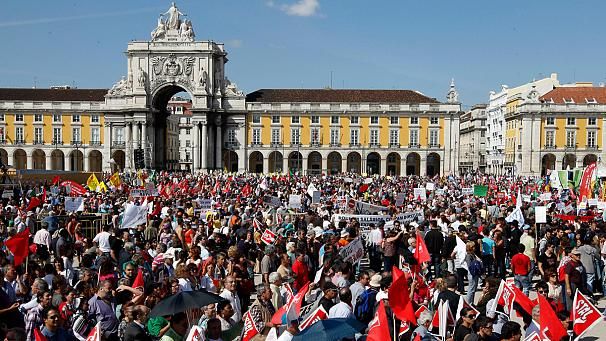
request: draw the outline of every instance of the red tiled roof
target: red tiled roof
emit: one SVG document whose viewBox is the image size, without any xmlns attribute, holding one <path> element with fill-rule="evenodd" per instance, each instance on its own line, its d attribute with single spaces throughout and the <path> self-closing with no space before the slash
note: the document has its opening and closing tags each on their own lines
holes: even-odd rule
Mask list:
<svg viewBox="0 0 606 341">
<path fill-rule="evenodd" d="M 367 90 L 345 89 L 261 89 L 248 94 L 246 98 L 247 102 L 262 102 L 266 103 L 277 102 L 311 102 L 334 103 L 342 102 L 361 103 L 366 102 L 379 103 L 440 103 L 435 98 L 431 98 L 411 90 Z"/>
<path fill-rule="evenodd" d="M 0 100 L 9 101 L 75 101 L 95 101 L 102 102 L 106 99 L 104 97 L 107 93 L 108 89 L 40 89 L 18 88 L 0 88 Z"/>
<path fill-rule="evenodd" d="M 606 87 L 559 87 L 541 96 L 540 100 L 544 102 L 552 102 L 558 104 L 565 104 L 564 98 L 568 101 L 571 99 L 577 104 L 586 104 L 593 99 L 600 104 L 606 104 Z"/>
</svg>

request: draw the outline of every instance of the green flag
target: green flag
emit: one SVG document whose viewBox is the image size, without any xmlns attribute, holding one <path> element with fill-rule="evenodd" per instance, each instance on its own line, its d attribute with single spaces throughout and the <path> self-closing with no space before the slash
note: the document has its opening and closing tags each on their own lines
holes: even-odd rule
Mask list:
<svg viewBox="0 0 606 341">
<path fill-rule="evenodd" d="M 577 189 L 579 186 L 583 175 L 584 169 L 582 168 L 576 168 L 572 171 L 574 172 L 573 180 L 575 189 Z"/>
<path fill-rule="evenodd" d="M 561 170 L 559 171 L 558 172 L 558 177 L 560 181 L 562 188 L 567 189 L 568 187 L 568 171 L 566 170 Z"/>
<path fill-rule="evenodd" d="M 488 190 L 488 186 L 480 185 L 474 185 L 474 195 L 480 197 L 486 197 L 487 195 Z"/>
</svg>

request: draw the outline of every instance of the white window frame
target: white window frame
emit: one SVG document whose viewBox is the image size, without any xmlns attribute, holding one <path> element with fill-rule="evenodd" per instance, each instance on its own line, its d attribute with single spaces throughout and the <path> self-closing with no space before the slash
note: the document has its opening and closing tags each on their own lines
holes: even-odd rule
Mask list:
<svg viewBox="0 0 606 341">
<path fill-rule="evenodd" d="M 63 143 L 62 138 L 62 128 L 58 127 L 54 127 L 53 130 L 53 144 L 61 144 Z"/>
<path fill-rule="evenodd" d="M 331 115 L 331 124 L 339 124 L 340 120 L 340 117 L 338 116 L 333 115 L 332 117 Z"/>
<path fill-rule="evenodd" d="M 24 114 L 20 113 L 16 113 L 15 116 L 15 122 L 24 122 Z"/>
<path fill-rule="evenodd" d="M 339 145 L 340 143 L 340 129 L 338 128 L 331 128 L 330 131 L 330 144 L 334 146 Z"/>
<path fill-rule="evenodd" d="M 410 119 L 410 124 L 413 125 L 418 125 L 419 123 L 419 117 L 417 116 L 411 116 Z"/>
<path fill-rule="evenodd" d="M 81 122 L 81 118 L 79 114 L 75 114 L 73 115 L 72 116 L 72 123 L 79 123 Z"/>
<path fill-rule="evenodd" d="M 360 130 L 358 129 L 351 129 L 350 132 L 350 145 L 359 145 L 360 141 L 359 136 L 361 135 L 359 134 Z"/>
<path fill-rule="evenodd" d="M 434 148 L 439 146 L 439 130 L 435 129 L 431 129 L 429 132 L 429 146 Z"/>
<path fill-rule="evenodd" d="M 300 124 L 300 116 L 298 115 L 295 115 L 291 116 L 291 124 Z"/>
<path fill-rule="evenodd" d="M 316 127 L 312 127 L 310 131 L 310 143 L 313 145 L 319 145 L 320 143 L 320 128 Z"/>
<path fill-rule="evenodd" d="M 91 123 L 99 123 L 100 121 L 100 116 L 98 115 L 91 115 L 91 119 L 90 117 Z"/>
<path fill-rule="evenodd" d="M 15 127 L 15 142 L 18 143 L 24 143 L 24 128 L 21 126 L 17 126 L 19 127 Z"/>
<path fill-rule="evenodd" d="M 431 118 L 430 116 L 430 124 L 433 125 L 438 125 L 439 123 L 439 117 L 432 116 Z"/>
<path fill-rule="evenodd" d="M 272 128 L 271 131 L 271 144 L 280 144 L 282 140 L 281 137 L 281 129 L 277 128 Z"/>
<path fill-rule="evenodd" d="M 316 115 L 312 115 L 314 116 L 311 116 L 311 124 L 319 124 L 320 122 L 320 116 Z"/>
<path fill-rule="evenodd" d="M 412 146 L 418 146 L 419 144 L 419 130 L 417 129 L 413 129 L 408 132 L 410 132 L 409 137 L 409 145 Z"/>
<path fill-rule="evenodd" d="M 98 127 L 91 127 L 91 138 L 90 143 L 93 144 L 99 144 L 101 143 L 100 138 L 100 128 Z"/>
<path fill-rule="evenodd" d="M 34 116 L 34 122 L 39 123 L 43 122 L 43 115 L 40 113 L 35 113 Z"/>
<path fill-rule="evenodd" d="M 253 145 L 260 145 L 261 143 L 261 128 L 254 128 L 252 132 L 252 141 Z"/>
<path fill-rule="evenodd" d="M 393 125 L 399 125 L 399 117 L 397 116 L 390 116 L 390 124 Z"/>
<path fill-rule="evenodd" d="M 53 114 L 53 121 L 54 123 L 58 123 L 62 122 L 62 115 L 60 114 Z"/>
<path fill-rule="evenodd" d="M 390 129 L 389 134 L 389 145 L 392 146 L 400 146 L 399 131 L 398 129 Z"/>
<path fill-rule="evenodd" d="M 597 124 L 597 118 L 595 117 L 588 117 L 587 120 L 587 125 L 590 126 L 596 126 Z"/>
<path fill-rule="evenodd" d="M 39 144 L 43 143 L 44 137 L 43 127 L 34 127 L 34 142 L 35 144 Z"/>
<path fill-rule="evenodd" d="M 596 130 L 588 130 L 587 133 L 586 143 L 587 147 L 593 148 L 596 147 L 597 143 L 597 137 Z"/>
<path fill-rule="evenodd" d="M 257 124 L 261 123 L 261 115 L 259 114 L 253 114 L 252 117 L 252 122 L 253 124 Z"/>
<path fill-rule="evenodd" d="M 370 124 L 376 125 L 379 124 L 379 116 L 373 115 L 375 116 L 370 116 Z"/>
<path fill-rule="evenodd" d="M 566 133 L 566 147 L 568 148 L 572 148 L 576 147 L 576 131 L 571 130 L 567 130 Z"/>
<path fill-rule="evenodd" d="M 553 130 L 547 130 L 545 133 L 545 145 L 547 148 L 551 148 L 555 147 L 555 131 Z"/>
<path fill-rule="evenodd" d="M 291 144 L 295 145 L 299 145 L 301 141 L 300 136 L 300 129 L 298 128 L 291 128 Z"/>
<path fill-rule="evenodd" d="M 359 116 L 355 115 L 354 115 L 350 117 L 350 124 L 359 124 Z"/>
<path fill-rule="evenodd" d="M 576 117 L 567 117 L 567 122 L 566 120 L 567 126 L 575 126 L 576 124 Z"/>
<path fill-rule="evenodd" d="M 370 139 L 369 139 L 371 147 L 372 146 L 379 146 L 380 144 L 380 133 L 379 129 L 371 129 L 370 132 Z"/>
<path fill-rule="evenodd" d="M 281 116 L 279 115 L 272 115 L 271 118 L 272 119 L 271 123 L 274 124 L 280 124 Z"/>
<path fill-rule="evenodd" d="M 113 142 L 117 142 L 120 143 L 124 142 L 124 128 L 122 127 L 115 127 L 113 132 L 114 140 Z"/>
</svg>

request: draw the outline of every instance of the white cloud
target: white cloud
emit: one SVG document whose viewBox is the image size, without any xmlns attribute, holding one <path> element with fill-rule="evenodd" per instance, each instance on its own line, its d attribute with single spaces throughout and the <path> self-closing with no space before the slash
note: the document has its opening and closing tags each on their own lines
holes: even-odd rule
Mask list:
<svg viewBox="0 0 606 341">
<path fill-rule="evenodd" d="M 299 0 L 295 3 L 290 5 L 283 5 L 282 10 L 289 15 L 294 16 L 299 16 L 306 17 L 315 15 L 320 5 L 318 0 Z"/>
<path fill-rule="evenodd" d="M 243 42 L 242 40 L 238 39 L 231 39 L 233 40 L 229 40 L 225 43 L 229 46 L 234 48 L 238 48 L 242 46 Z"/>
</svg>

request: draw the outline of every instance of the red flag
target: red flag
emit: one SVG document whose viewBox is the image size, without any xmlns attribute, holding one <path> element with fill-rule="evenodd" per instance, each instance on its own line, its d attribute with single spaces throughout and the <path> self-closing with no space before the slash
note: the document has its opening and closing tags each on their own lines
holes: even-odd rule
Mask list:
<svg viewBox="0 0 606 341">
<path fill-rule="evenodd" d="M 366 340 L 369 341 L 380 341 L 391 340 L 391 336 L 389 331 L 389 327 L 384 305 L 384 302 L 381 300 L 378 308 L 374 318 L 369 324 L 368 333 Z"/>
<path fill-rule="evenodd" d="M 415 323 L 416 320 L 415 313 L 412 303 L 410 300 L 409 293 L 408 282 L 405 275 L 401 270 L 394 266 L 393 267 L 392 272 L 394 280 L 390 288 L 388 295 L 390 306 L 397 318 L 404 322 L 408 322 Z"/>
<path fill-rule="evenodd" d="M 441 320 L 440 313 L 440 309 L 445 309 L 448 311 L 446 312 L 442 312 L 446 317 L 446 325 L 455 325 L 455 321 L 451 311 L 450 312 L 450 307 L 447 301 L 442 301 L 438 306 L 435 311 L 434 314 L 432 321 L 432 326 L 435 327 L 440 327 Z M 442 308 L 439 307 L 441 306 Z M 444 336 L 446 335 L 441 335 Z"/>
<path fill-rule="evenodd" d="M 245 313 L 243 317 L 244 325 L 242 331 L 242 341 L 248 341 L 250 340 L 259 333 L 259 331 L 256 326 L 249 309 L 249 311 Z"/>
<path fill-rule="evenodd" d="M 81 185 L 71 180 L 66 180 L 60 183 L 60 185 L 64 187 L 70 187 L 71 190 L 70 195 L 74 196 L 81 196 L 86 194 L 87 190 Z"/>
<path fill-rule="evenodd" d="M 245 183 L 247 184 L 242 188 L 242 192 L 241 190 L 243 196 L 247 197 L 251 194 L 252 190 L 252 189 L 249 183 Z"/>
<path fill-rule="evenodd" d="M 423 305 L 420 305 L 418 309 L 415 312 L 415 317 L 418 319 L 420 317 L 421 313 L 428 310 L 427 306 Z"/>
<path fill-rule="evenodd" d="M 596 325 L 601 319 L 601 315 L 599 310 L 582 294 L 577 289 L 575 297 L 573 301 L 573 308 L 571 314 L 571 320 L 573 323 L 573 329 L 578 338 L 587 331 Z"/>
<path fill-rule="evenodd" d="M 519 288 L 514 285 L 509 287 L 513 290 L 513 291 L 515 295 L 514 301 L 518 303 L 522 309 L 530 315 L 532 315 L 532 310 L 536 303 L 533 303 Z"/>
<path fill-rule="evenodd" d="M 52 180 L 52 184 L 56 186 L 59 182 L 60 184 L 60 178 L 57 174 L 56 176 L 54 176 Z"/>
<path fill-rule="evenodd" d="M 413 256 L 417 260 L 418 264 L 422 264 L 422 263 L 430 261 L 430 256 L 423 238 L 421 237 L 419 233 L 417 233 L 416 236 L 416 245 L 415 252 Z"/>
<path fill-rule="evenodd" d="M 399 329 L 398 334 L 398 336 L 399 338 L 403 337 L 404 334 L 410 330 L 410 326 L 408 323 L 402 322 Z"/>
<path fill-rule="evenodd" d="M 327 319 L 328 318 L 328 314 L 325 310 L 321 304 L 316 310 L 311 313 L 308 317 L 303 320 L 299 326 L 299 330 L 302 331 L 308 327 L 321 320 Z"/>
<path fill-rule="evenodd" d="M 28 227 L 22 232 L 18 233 L 9 239 L 5 243 L 6 247 L 10 250 L 13 255 L 14 259 L 14 265 L 19 266 L 27 258 L 29 249 L 29 240 L 30 232 Z"/>
<path fill-rule="evenodd" d="M 101 341 L 101 333 L 100 322 L 97 322 L 96 326 L 90 331 L 88 336 L 85 341 Z"/>
<path fill-rule="evenodd" d="M 144 282 L 143 273 L 141 269 L 138 269 L 138 273 L 131 286 L 133 288 L 143 288 L 144 286 Z"/>
<path fill-rule="evenodd" d="M 362 184 L 359 188 L 359 192 L 362 193 L 366 192 L 368 190 L 369 186 L 369 184 Z"/>
<path fill-rule="evenodd" d="M 47 198 L 47 196 L 46 187 L 43 187 L 43 192 L 41 200 L 42 203 L 45 203 Z"/>
<path fill-rule="evenodd" d="M 583 173 L 580 184 L 579 189 L 579 202 L 582 202 L 584 198 L 589 198 L 591 195 L 591 185 L 592 179 L 595 174 L 596 170 L 596 163 L 594 162 L 586 167 Z"/>
<path fill-rule="evenodd" d="M 265 244 L 270 245 L 274 243 L 276 239 L 276 235 L 275 233 L 268 229 L 266 229 L 263 234 L 261 238 L 261 239 Z"/>
<path fill-rule="evenodd" d="M 35 341 L 47 341 L 47 339 L 41 332 L 39 328 L 34 328 L 34 333 Z"/>
<path fill-rule="evenodd" d="M 27 209 L 27 211 L 31 211 L 35 210 L 39 205 L 40 207 L 41 200 L 36 197 L 32 197 L 29 202 Z"/>
<path fill-rule="evenodd" d="M 550 304 L 544 296 L 538 293 L 540 312 L 539 322 L 540 328 L 541 333 L 547 337 L 551 340 L 559 340 L 563 337 L 568 335 L 566 330 L 563 326 Z"/>
<path fill-rule="evenodd" d="M 283 306 L 279 309 L 276 312 L 272 317 L 271 322 L 275 324 L 286 324 L 294 320 L 299 318 L 301 309 L 301 305 L 303 301 L 304 297 L 308 290 L 310 282 L 307 282 L 299 291 L 294 297 L 289 304 Z"/>
</svg>

